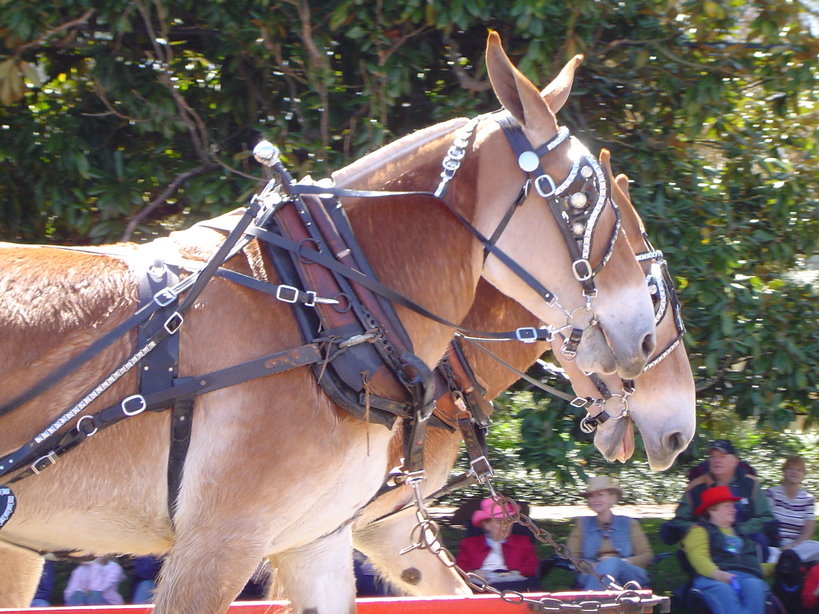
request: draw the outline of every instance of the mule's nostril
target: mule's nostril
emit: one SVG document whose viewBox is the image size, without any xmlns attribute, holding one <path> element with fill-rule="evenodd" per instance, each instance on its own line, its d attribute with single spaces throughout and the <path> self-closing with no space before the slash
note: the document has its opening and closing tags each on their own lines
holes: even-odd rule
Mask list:
<svg viewBox="0 0 819 614">
<path fill-rule="evenodd" d="M 678 432 L 673 432 L 665 436 L 666 448 L 675 452 L 680 450 L 684 448 L 686 444 L 682 433 Z"/>
<path fill-rule="evenodd" d="M 644 356 L 647 360 L 651 356 L 655 349 L 656 345 L 656 339 L 654 334 L 649 333 L 645 335 L 642 341 L 641 348 Z"/>
</svg>

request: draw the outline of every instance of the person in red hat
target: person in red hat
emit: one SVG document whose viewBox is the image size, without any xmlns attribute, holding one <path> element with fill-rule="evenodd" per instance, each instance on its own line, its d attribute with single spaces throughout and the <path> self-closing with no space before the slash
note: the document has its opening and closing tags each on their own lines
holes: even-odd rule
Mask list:
<svg viewBox="0 0 819 614">
<path fill-rule="evenodd" d="M 539 561 L 534 545 L 528 536 L 511 533 L 513 524 L 507 517 L 518 513 L 519 507 L 513 502 L 506 503 L 506 514 L 491 497 L 482 501 L 479 509 L 474 512 L 471 519 L 473 525 L 483 530 L 483 534 L 464 538 L 460 543 L 456 562 L 464 571 L 473 572 L 483 578 L 487 583 L 500 590 L 516 590 L 520 591 L 537 590 L 537 575 L 539 567 Z"/>
<path fill-rule="evenodd" d="M 735 523 L 737 516 L 735 504 L 740 498 L 735 496 L 727 485 L 713 486 L 703 491 L 695 511 L 700 520 L 698 524 L 693 525 L 682 541 L 682 545 L 689 562 L 695 571 L 693 586 L 701 591 L 713 614 L 764 614 L 766 597 L 769 587 L 763 579 L 763 574 L 757 554 L 757 544 L 738 531 Z"/>
</svg>

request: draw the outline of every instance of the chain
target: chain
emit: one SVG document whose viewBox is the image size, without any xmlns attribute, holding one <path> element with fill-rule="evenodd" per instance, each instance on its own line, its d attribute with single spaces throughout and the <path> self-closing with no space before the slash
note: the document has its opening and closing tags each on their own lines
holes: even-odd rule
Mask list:
<svg viewBox="0 0 819 614">
<path fill-rule="evenodd" d="M 513 590 L 501 590 L 492 586 L 478 574 L 465 571 L 457 565 L 452 554 L 441 542 L 439 526 L 429 516 L 420 489 L 420 481 L 410 483 L 414 493 L 417 523 L 411 534 L 411 545 L 403 550 L 400 555 L 415 549 L 428 550 L 446 566 L 457 572 L 472 589 L 500 597 L 504 602 L 515 604 L 527 603 L 532 612 L 603 612 L 636 613 L 658 604 L 668 606 L 669 598 L 653 595 L 647 596 L 639 593 L 640 585 L 635 582 L 629 582 L 622 586 L 617 585 L 612 577 L 599 575 L 588 562 L 575 558 L 565 545 L 557 543 L 548 531 L 537 526 L 504 496 L 496 493 L 488 477 L 486 482 L 494 502 L 498 504 L 507 522 L 520 524 L 530 530 L 538 541 L 551 545 L 558 556 L 568 559 L 579 572 L 593 575 L 610 590 L 617 591 L 609 600 L 566 601 L 554 596 L 535 599 Z M 519 510 L 510 514 L 507 509 Z"/>
</svg>

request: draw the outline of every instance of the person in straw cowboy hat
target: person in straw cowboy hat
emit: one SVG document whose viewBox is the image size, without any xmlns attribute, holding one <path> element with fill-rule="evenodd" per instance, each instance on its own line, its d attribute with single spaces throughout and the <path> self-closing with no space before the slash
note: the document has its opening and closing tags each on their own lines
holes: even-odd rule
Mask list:
<svg viewBox="0 0 819 614">
<path fill-rule="evenodd" d="M 741 498 L 735 496 L 727 485 L 713 486 L 702 492 L 700 502 L 695 511 L 701 522 L 693 525 L 682 541 L 684 551 L 695 572 L 693 587 L 699 589 L 714 614 L 764 614 L 768 584 L 762 579 L 763 574 L 757 553 L 757 544 L 736 530 L 737 511 L 734 503 Z"/>
<path fill-rule="evenodd" d="M 573 556 L 591 563 L 595 572 L 601 576 L 610 575 L 619 586 L 630 581 L 636 581 L 643 587 L 648 586 L 649 578 L 645 569 L 653 558 L 653 553 L 648 540 L 638 521 L 629 517 L 613 514 L 612 508 L 620 499 L 622 492 L 618 484 L 607 476 L 596 476 L 589 479 L 585 491 L 580 494 L 586 498 L 589 509 L 595 512 L 594 516 L 577 517 L 566 544 Z M 595 575 L 580 573 L 577 581 L 583 590 L 597 590 L 606 588 Z"/>
<path fill-rule="evenodd" d="M 506 514 L 493 499 L 487 498 L 481 501 L 480 508 L 473 513 L 471 519 L 472 524 L 481 529 L 483 534 L 464 538 L 460 543 L 456 563 L 464 570 L 481 576 L 487 583 L 500 590 L 513 590 L 524 591 L 537 590 L 538 586 L 537 574 L 539 569 L 539 561 L 534 545 L 529 537 L 525 535 L 512 534 L 512 522 L 505 517 L 519 512 L 519 506 L 511 501 L 506 504 Z"/>
</svg>

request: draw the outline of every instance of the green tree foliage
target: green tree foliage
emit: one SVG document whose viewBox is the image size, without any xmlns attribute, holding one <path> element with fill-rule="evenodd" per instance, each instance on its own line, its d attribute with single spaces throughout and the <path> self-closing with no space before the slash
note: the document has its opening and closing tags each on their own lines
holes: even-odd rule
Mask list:
<svg viewBox="0 0 819 614">
<path fill-rule="evenodd" d="M 819 168 L 816 164 L 818 16 L 794 0 L 572 0 L 244 0 L 195 3 L 179 0 L 66 0 L 56 3 L 3 0 L 0 6 L 0 235 L 4 240 L 71 244 L 126 239 L 143 240 L 245 203 L 260 173 L 247 152 L 262 135 L 280 144 L 293 174 L 320 176 L 393 138 L 438 120 L 493 109 L 482 60 L 487 27 L 497 29 L 520 68 L 544 86 L 573 53 L 586 55 L 572 97 L 560 117 L 592 149 L 611 148 L 616 171 L 626 171 L 633 181 L 632 194 L 655 246 L 665 251 L 680 289 L 688 328 L 687 345 L 700 389 L 701 420 L 714 433 L 728 428 L 712 417 L 737 414 L 778 430 L 799 412 L 818 418 L 816 382 L 819 347 L 815 290 L 790 276 L 816 251 Z M 551 469 L 584 441 L 556 413 L 567 409 L 535 398 L 531 407 L 520 410 L 525 430 L 522 456 L 532 465 Z"/>
</svg>

